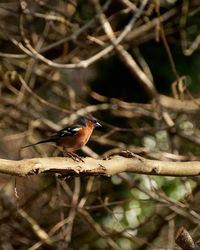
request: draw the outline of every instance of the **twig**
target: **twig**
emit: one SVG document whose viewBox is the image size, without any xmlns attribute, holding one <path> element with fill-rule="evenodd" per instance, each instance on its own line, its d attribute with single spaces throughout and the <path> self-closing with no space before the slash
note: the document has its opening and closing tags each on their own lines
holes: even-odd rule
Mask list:
<svg viewBox="0 0 200 250">
<path fill-rule="evenodd" d="M 25 46 L 20 42 L 18 42 L 15 38 L 11 37 L 5 30 L 5 33 L 12 43 L 16 46 L 26 54 L 31 57 L 39 60 L 51 67 L 58 68 L 66 68 L 70 69 L 75 68 L 86 68 L 91 64 L 95 62 L 105 56 L 113 50 L 117 44 L 119 44 L 127 35 L 130 31 L 134 25 L 137 19 L 142 15 L 143 11 L 146 6 L 148 1 L 147 0 L 143 1 L 138 9 L 138 10 L 133 16 L 130 21 L 115 41 L 115 45 L 112 44 L 107 47 L 91 57 L 85 60 L 81 60 L 80 62 L 76 63 L 69 64 L 65 64 L 53 62 L 53 61 L 48 59 L 42 55 L 34 48 L 33 47 L 30 42 L 25 36 L 24 39 Z"/>
<path fill-rule="evenodd" d="M 72 206 L 70 210 L 68 218 L 69 218 L 69 221 L 66 228 L 65 233 L 65 240 L 69 245 L 69 243 L 71 240 L 72 236 L 72 232 L 75 218 L 76 218 L 77 209 L 78 205 L 80 192 L 81 186 L 80 178 L 75 178 L 75 185 L 73 194 L 72 199 Z"/>
<path fill-rule="evenodd" d="M 21 208 L 17 210 L 21 217 L 22 217 L 29 223 L 32 229 L 38 237 L 39 238 L 45 242 L 46 244 L 51 245 L 52 245 L 53 241 L 52 240 L 49 236 L 38 224 L 35 220 L 22 209 Z"/>
<path fill-rule="evenodd" d="M 12 72 L 12 74 L 17 76 L 20 82 L 27 91 L 33 96 L 41 103 L 49 107 L 59 111 L 65 113 L 69 114 L 70 112 L 69 110 L 62 108 L 47 101 L 35 93 L 28 85 L 22 77 L 21 75 L 17 74 L 17 72 Z"/>
</svg>

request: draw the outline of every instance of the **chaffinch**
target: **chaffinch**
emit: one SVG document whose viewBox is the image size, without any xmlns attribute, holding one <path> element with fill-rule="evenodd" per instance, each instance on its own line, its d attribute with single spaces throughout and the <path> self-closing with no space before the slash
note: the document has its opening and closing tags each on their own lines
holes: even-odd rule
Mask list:
<svg viewBox="0 0 200 250">
<path fill-rule="evenodd" d="M 33 144 L 27 145 L 22 148 L 25 148 L 36 145 L 40 144 L 52 142 L 59 146 L 63 148 L 64 155 L 70 156 L 72 159 L 77 160 L 83 160 L 73 152 L 79 149 L 87 143 L 95 127 L 101 127 L 101 125 L 93 116 L 89 115 L 83 117 L 82 117 L 81 117 L 78 124 L 73 125 L 65 128 L 57 132 L 48 138 L 44 140 L 42 140 Z"/>
</svg>

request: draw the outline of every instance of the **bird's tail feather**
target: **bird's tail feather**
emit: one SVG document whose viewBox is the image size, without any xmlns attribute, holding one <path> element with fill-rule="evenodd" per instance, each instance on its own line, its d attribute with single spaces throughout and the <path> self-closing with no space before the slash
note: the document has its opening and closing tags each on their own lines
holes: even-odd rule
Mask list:
<svg viewBox="0 0 200 250">
<path fill-rule="evenodd" d="M 31 144 L 23 146 L 21 149 L 25 149 L 25 148 L 33 146 L 40 144 L 51 142 L 55 142 L 54 141 L 53 139 L 47 139 L 45 140 L 44 140 Z"/>
</svg>

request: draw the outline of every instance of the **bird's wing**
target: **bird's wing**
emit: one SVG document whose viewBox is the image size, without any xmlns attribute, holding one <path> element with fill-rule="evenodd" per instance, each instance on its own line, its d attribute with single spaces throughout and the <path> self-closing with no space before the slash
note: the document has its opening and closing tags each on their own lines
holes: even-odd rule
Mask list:
<svg viewBox="0 0 200 250">
<path fill-rule="evenodd" d="M 57 138 L 67 136 L 75 136 L 82 128 L 82 127 L 78 125 L 73 125 L 75 126 L 67 127 L 57 132 L 53 135 L 52 134 L 51 138 Z"/>
<path fill-rule="evenodd" d="M 56 132 L 56 133 L 52 135 L 48 138 L 44 140 L 39 141 L 33 144 L 25 145 L 27 146 L 22 147 L 22 149 L 25 148 L 32 146 L 34 146 L 40 144 L 49 142 L 53 142 L 56 143 L 58 139 L 62 138 L 60 137 L 70 136 L 74 136 L 83 128 L 79 125 L 74 125 L 70 127 L 67 127 L 61 130 Z"/>
</svg>

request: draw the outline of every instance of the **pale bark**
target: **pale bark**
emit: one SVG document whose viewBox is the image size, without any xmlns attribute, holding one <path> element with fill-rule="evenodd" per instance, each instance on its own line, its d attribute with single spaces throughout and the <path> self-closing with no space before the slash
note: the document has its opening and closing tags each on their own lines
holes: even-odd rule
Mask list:
<svg viewBox="0 0 200 250">
<path fill-rule="evenodd" d="M 129 158 L 121 156 L 114 156 L 109 159 L 101 160 L 103 159 L 94 159 L 89 157 L 83 158 L 85 162 L 77 162 L 69 158 L 60 157 L 40 158 L 36 158 L 20 160 L 17 161 L 11 160 L 0 159 L 0 173 L 4 174 L 20 176 L 24 176 L 33 174 L 52 173 L 58 173 L 62 175 L 99 175 L 110 176 L 124 172 L 130 172 L 134 173 L 151 175 L 170 176 L 196 176 L 200 174 L 200 161 L 184 162 L 175 162 L 152 160 L 146 159 L 141 157 L 137 155 L 133 155 Z"/>
</svg>

